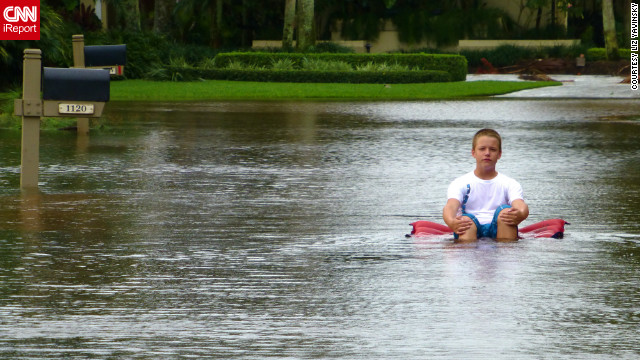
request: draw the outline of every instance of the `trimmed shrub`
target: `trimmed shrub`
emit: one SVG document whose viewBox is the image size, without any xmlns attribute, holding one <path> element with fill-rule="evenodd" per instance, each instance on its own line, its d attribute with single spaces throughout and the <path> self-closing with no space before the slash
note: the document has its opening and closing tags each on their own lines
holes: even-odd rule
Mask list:
<svg viewBox="0 0 640 360">
<path fill-rule="evenodd" d="M 314 52 L 321 53 L 355 53 L 355 50 L 350 47 L 345 46 L 332 42 L 318 42 L 314 47 Z"/>
<path fill-rule="evenodd" d="M 587 60 L 592 61 L 603 61 L 607 60 L 607 54 L 605 48 L 591 48 L 587 50 L 585 55 Z M 620 59 L 630 59 L 631 53 L 630 49 L 619 49 L 618 52 Z"/>
<path fill-rule="evenodd" d="M 406 83 L 450 82 L 451 78 L 450 74 L 444 71 L 431 70 L 382 72 L 378 71 L 331 71 L 309 70 L 272 70 L 260 69 L 256 70 L 234 69 L 204 69 L 168 67 L 168 77 L 175 80 L 190 81 L 207 79 L 214 80 L 252 81 L 269 82 L 289 82 L 300 83 L 304 82 L 315 83 L 378 83 L 383 84 Z"/>
<path fill-rule="evenodd" d="M 294 65 L 292 61 L 291 60 L 287 58 L 283 58 L 273 62 L 271 68 L 274 70 L 292 70 Z"/>
<path fill-rule="evenodd" d="M 523 59 L 533 58 L 533 51 L 527 48 L 508 45 L 503 45 L 494 49 L 482 50 L 473 50 L 461 51 L 461 55 L 465 56 L 471 66 L 477 66 L 481 65 L 481 59 L 486 58 L 489 62 L 495 66 L 500 67 L 512 65 Z"/>
<path fill-rule="evenodd" d="M 443 71 L 449 73 L 451 81 L 462 81 L 466 80 L 467 70 L 467 61 L 464 57 L 459 55 L 437 54 L 331 54 L 327 53 L 319 54 L 284 53 L 224 53 L 218 54 L 215 58 L 215 66 L 218 68 L 226 68 L 230 62 L 236 62 L 241 63 L 251 66 L 268 68 L 274 62 L 282 58 L 286 58 L 291 59 L 294 64 L 294 68 L 298 69 L 303 68 L 304 59 L 312 60 L 310 59 L 332 62 L 344 62 L 350 64 L 353 68 L 364 66 L 369 63 L 380 64 L 384 63 L 389 64 L 398 64 L 407 66 L 410 68 L 420 70 L 434 70 Z"/>
<path fill-rule="evenodd" d="M 345 62 L 339 61 L 328 61 L 316 59 L 311 59 L 305 58 L 302 65 L 302 69 L 307 70 L 330 71 L 353 71 L 353 67 L 349 64 Z"/>
</svg>

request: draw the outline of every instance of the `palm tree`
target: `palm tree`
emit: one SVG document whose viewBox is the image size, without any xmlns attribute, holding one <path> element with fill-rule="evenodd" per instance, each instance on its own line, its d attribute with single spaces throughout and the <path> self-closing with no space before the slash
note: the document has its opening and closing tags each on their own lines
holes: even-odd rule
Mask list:
<svg viewBox="0 0 640 360">
<path fill-rule="evenodd" d="M 285 0 L 284 24 L 283 28 L 283 32 L 282 49 L 289 49 L 293 47 L 293 41 L 295 25 L 296 15 L 296 0 Z"/>
<path fill-rule="evenodd" d="M 607 53 L 607 58 L 610 60 L 615 60 L 619 59 L 618 46 L 616 35 L 615 25 L 615 21 L 613 5 L 612 0 L 602 0 L 602 6 L 603 26 L 605 45 Z"/>
<path fill-rule="evenodd" d="M 209 5 L 209 9 L 212 22 L 210 29 L 210 43 L 212 47 L 217 48 L 221 47 L 222 41 L 222 27 L 223 5 L 223 0 L 215 0 L 215 8 L 213 3 Z"/>
<path fill-rule="evenodd" d="M 315 18 L 314 0 L 285 0 L 285 5 L 282 46 L 286 49 L 292 48 L 294 33 L 297 29 L 297 48 L 302 51 L 306 51 L 310 47 L 315 45 L 314 16 Z"/>
<path fill-rule="evenodd" d="M 223 4 L 223 0 L 182 0 L 175 5 L 174 14 L 176 23 L 180 29 L 179 31 L 183 37 L 183 41 L 187 33 L 191 31 L 195 28 L 204 29 L 205 24 L 207 26 L 209 42 L 212 47 L 217 48 L 221 46 L 222 42 Z"/>
<path fill-rule="evenodd" d="M 175 1 L 171 0 L 155 0 L 154 9 L 154 18 L 153 31 L 160 34 L 165 34 L 169 33 L 171 26 L 171 18 L 172 4 L 175 4 Z"/>
<path fill-rule="evenodd" d="M 140 8 L 139 0 L 103 0 L 108 4 L 112 5 L 115 10 L 116 16 L 116 27 L 126 31 L 139 32 L 141 31 Z"/>
<path fill-rule="evenodd" d="M 297 49 L 304 51 L 315 45 L 315 35 L 313 27 L 314 19 L 314 0 L 298 0 L 298 34 Z"/>
</svg>

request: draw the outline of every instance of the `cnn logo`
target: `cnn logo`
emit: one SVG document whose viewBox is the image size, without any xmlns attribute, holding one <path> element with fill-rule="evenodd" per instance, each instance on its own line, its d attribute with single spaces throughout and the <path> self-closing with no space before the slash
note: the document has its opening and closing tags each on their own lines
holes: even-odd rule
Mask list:
<svg viewBox="0 0 640 360">
<path fill-rule="evenodd" d="M 40 40 L 40 0 L 12 0 L 0 5 L 0 40 Z"/>
<path fill-rule="evenodd" d="M 34 22 L 38 21 L 38 7 L 32 6 L 31 8 L 27 7 L 23 7 L 23 8 L 11 6 L 7 6 L 3 12 L 4 19 L 9 22 L 20 22 L 18 21 L 27 22 L 29 21 Z"/>
</svg>

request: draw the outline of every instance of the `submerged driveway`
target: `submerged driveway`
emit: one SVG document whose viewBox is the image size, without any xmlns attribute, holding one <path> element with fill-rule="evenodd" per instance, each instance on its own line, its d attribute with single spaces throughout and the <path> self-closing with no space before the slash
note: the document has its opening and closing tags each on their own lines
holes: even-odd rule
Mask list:
<svg viewBox="0 0 640 360">
<path fill-rule="evenodd" d="M 621 84 L 624 77 L 597 75 L 548 75 L 554 80 L 561 81 L 563 86 L 553 86 L 519 91 L 512 93 L 496 96 L 503 98 L 582 98 L 587 99 L 592 98 L 596 99 L 601 98 L 607 98 L 612 99 L 621 98 L 625 99 L 630 98 L 640 98 L 640 91 L 632 91 L 630 84 Z M 518 78 L 518 74 L 499 74 L 495 75 L 489 74 L 484 75 L 467 75 L 467 81 L 491 80 L 502 81 L 525 81 Z"/>
</svg>

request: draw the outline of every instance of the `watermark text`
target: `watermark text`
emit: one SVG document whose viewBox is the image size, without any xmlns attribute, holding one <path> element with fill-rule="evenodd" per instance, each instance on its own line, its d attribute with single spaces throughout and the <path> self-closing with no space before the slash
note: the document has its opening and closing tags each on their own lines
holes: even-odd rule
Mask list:
<svg viewBox="0 0 640 360">
<path fill-rule="evenodd" d="M 631 56 L 630 60 L 631 64 L 631 68 L 630 73 L 631 77 L 630 82 L 631 90 L 636 91 L 639 89 L 639 72 L 638 45 L 639 40 L 638 31 L 638 11 L 639 5 L 636 3 L 631 3 L 631 27 L 630 31 L 631 37 L 630 48 L 631 52 Z"/>
</svg>

